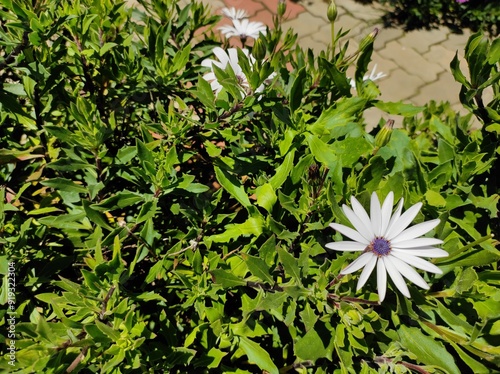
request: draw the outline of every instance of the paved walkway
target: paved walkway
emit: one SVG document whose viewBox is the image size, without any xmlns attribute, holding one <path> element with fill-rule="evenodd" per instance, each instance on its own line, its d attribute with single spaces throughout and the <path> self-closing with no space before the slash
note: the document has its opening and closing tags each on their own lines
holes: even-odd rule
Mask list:
<svg viewBox="0 0 500 374">
<path fill-rule="evenodd" d="M 377 63 L 377 70 L 388 75 L 377 82 L 381 91 L 381 99 L 387 101 L 406 101 L 420 106 L 432 100 L 439 101 L 449 101 L 454 109 L 466 113 L 459 101 L 458 97 L 460 86 L 453 78 L 449 66 L 457 50 L 462 59 L 462 68 L 464 70 L 463 51 L 470 33 L 467 29 L 463 34 L 454 34 L 447 28 L 406 32 L 399 28 L 385 28 L 379 19 L 384 13 L 378 4 L 363 5 L 353 0 L 336 0 L 338 11 L 336 29 L 352 30 L 342 41 L 349 40 L 350 47 L 356 48 L 360 40 L 376 27 L 380 30 L 374 44 L 373 64 Z M 328 4 L 323 0 L 301 0 L 297 2 L 286 0 L 287 5 L 286 20 L 283 24 L 284 29 L 292 28 L 298 35 L 299 46 L 312 48 L 316 52 L 325 49 L 330 40 L 330 25 L 326 15 Z M 276 11 L 279 0 L 201 0 L 213 8 L 219 14 L 222 7 L 233 7 L 246 10 L 250 15 L 250 21 L 260 21 L 272 27 L 272 18 Z M 369 117 L 380 119 L 380 114 L 374 111 Z"/>
</svg>

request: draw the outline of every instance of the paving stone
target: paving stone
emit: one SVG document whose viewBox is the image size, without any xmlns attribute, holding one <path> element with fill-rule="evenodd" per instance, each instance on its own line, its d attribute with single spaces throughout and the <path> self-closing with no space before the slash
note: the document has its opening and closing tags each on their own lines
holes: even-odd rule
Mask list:
<svg viewBox="0 0 500 374">
<path fill-rule="evenodd" d="M 420 87 L 425 85 L 425 82 L 420 78 L 418 76 L 412 75 L 401 69 L 398 69 L 391 72 L 390 76 L 387 77 L 378 81 L 377 82 L 381 92 L 381 99 L 385 101 L 393 101 L 408 100 L 418 94 Z"/>
<path fill-rule="evenodd" d="M 452 33 L 448 34 L 448 38 L 444 41 L 440 43 L 443 47 L 454 52 L 458 51 L 460 55 L 464 55 L 464 50 L 469 37 L 471 35 L 470 31 L 466 30 L 465 29 L 463 34 L 458 34 Z"/>
<path fill-rule="evenodd" d="M 417 105 L 423 105 L 431 100 L 433 100 L 439 103 L 441 102 L 448 101 L 453 104 L 459 103 L 459 94 L 461 87 L 459 83 L 455 81 L 450 71 L 441 73 L 436 81 L 426 84 L 420 88 L 418 94 L 411 100 Z"/>
<path fill-rule="evenodd" d="M 309 48 L 313 50 L 316 57 L 317 56 L 318 56 L 321 51 L 326 51 L 327 47 L 327 45 L 323 43 L 317 41 L 313 39 L 312 35 L 309 35 L 302 38 L 301 37 L 301 41 L 300 46 L 303 48 Z"/>
<path fill-rule="evenodd" d="M 356 18 L 366 21 L 379 21 L 382 16 L 383 16 L 384 12 L 380 9 L 368 5 L 364 5 L 358 2 L 348 0 L 350 1 L 337 1 L 338 8 L 343 8 L 347 13 Z"/>
<path fill-rule="evenodd" d="M 350 35 L 355 35 L 356 33 L 356 29 L 359 29 L 362 27 L 363 23 L 362 21 L 348 14 L 343 14 L 339 16 L 338 16 L 336 21 L 335 22 L 335 28 L 336 32 L 340 31 L 341 28 L 344 32 L 350 30 L 349 36 Z"/>
<path fill-rule="evenodd" d="M 305 36 L 310 35 L 313 33 L 318 31 L 317 25 L 322 22 L 321 18 L 316 17 L 309 13 L 305 12 L 298 15 L 298 17 L 292 20 L 286 20 L 282 26 L 285 33 L 288 29 L 292 29 L 296 33 L 298 34 L 299 38 Z"/>
<path fill-rule="evenodd" d="M 313 0 L 315 1 L 310 1 L 304 4 L 305 9 L 310 13 L 317 17 L 322 18 L 325 22 L 329 22 L 327 15 L 327 11 L 328 5 L 325 1 Z"/>
<path fill-rule="evenodd" d="M 423 56 L 427 61 L 435 63 L 441 66 L 445 71 L 449 72 L 451 71 L 450 66 L 451 62 L 455 56 L 455 52 L 452 51 L 445 48 L 441 45 L 433 45 L 428 52 L 423 55 Z"/>
<path fill-rule="evenodd" d="M 382 25 L 375 25 L 379 30 L 379 32 L 375 40 L 374 45 L 379 48 L 382 49 L 384 48 L 386 44 L 403 36 L 404 34 L 403 30 L 395 28 L 386 28 Z"/>
<path fill-rule="evenodd" d="M 409 74 L 417 76 L 426 82 L 432 82 L 436 80 L 439 73 L 443 71 L 443 68 L 424 59 L 421 54 L 420 54 L 411 48 L 401 44 L 397 41 L 391 41 L 381 50 L 379 52 L 382 57 L 392 60 Z"/>
<path fill-rule="evenodd" d="M 427 30 L 416 30 L 405 33 L 398 41 L 401 44 L 411 48 L 422 54 L 428 52 L 431 46 L 439 43 L 447 39 L 447 36 L 449 32 L 448 30 L 443 28 Z"/>
<path fill-rule="evenodd" d="M 285 19 L 289 19 L 290 20 L 296 18 L 301 13 L 306 11 L 302 5 L 290 0 L 286 0 L 286 10 L 284 15 Z M 280 0 L 260 0 L 264 7 L 271 11 L 273 14 L 277 14 L 278 5 Z"/>
</svg>

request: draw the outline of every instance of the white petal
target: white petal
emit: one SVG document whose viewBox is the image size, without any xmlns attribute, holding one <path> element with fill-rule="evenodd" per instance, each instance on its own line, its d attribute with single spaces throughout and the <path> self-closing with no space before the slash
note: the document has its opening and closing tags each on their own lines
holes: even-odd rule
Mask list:
<svg viewBox="0 0 500 374">
<path fill-rule="evenodd" d="M 368 234 L 369 232 L 369 238 L 372 239 L 375 235 L 372 227 L 370 218 L 363 207 L 359 202 L 354 196 L 351 196 L 351 205 L 353 210 L 356 215 L 366 228 Z"/>
<path fill-rule="evenodd" d="M 395 221 L 386 234 L 386 239 L 391 240 L 400 234 L 403 230 L 407 228 L 416 216 L 421 209 L 422 203 L 419 202 L 411 207 L 404 213 L 401 216 L 397 221 Z"/>
<path fill-rule="evenodd" d="M 388 256 L 391 257 L 391 261 L 395 266 L 400 273 L 409 280 L 418 286 L 424 289 L 429 289 L 429 285 L 425 281 L 414 269 L 405 262 L 401 260 L 394 256 Z"/>
<path fill-rule="evenodd" d="M 211 81 L 216 80 L 216 77 L 214 73 L 212 72 L 208 72 L 210 73 L 206 73 L 203 77 L 206 81 L 210 82 Z"/>
<path fill-rule="evenodd" d="M 366 248 L 366 244 L 350 241 L 340 241 L 338 242 L 331 242 L 326 244 L 325 246 L 330 249 L 338 251 L 350 251 L 348 252 L 357 251 L 362 251 Z"/>
<path fill-rule="evenodd" d="M 205 67 L 209 67 L 211 68 L 213 63 L 216 62 L 212 59 L 206 59 L 201 62 L 201 65 Z"/>
<path fill-rule="evenodd" d="M 366 240 L 370 241 L 372 240 L 374 236 L 371 229 L 367 228 L 367 226 L 361 220 L 349 207 L 344 204 L 342 208 L 346 216 L 354 227 L 358 233 L 360 233 Z"/>
<path fill-rule="evenodd" d="M 391 245 L 395 247 L 402 248 L 416 248 L 435 245 L 442 244 L 443 242 L 442 240 L 435 238 L 421 238 L 406 240 L 400 240 L 401 235 L 405 234 L 404 233 L 400 234 L 396 239 L 391 240 Z"/>
<path fill-rule="evenodd" d="M 404 200 L 402 197 L 399 202 L 395 212 L 394 213 L 391 217 L 386 229 L 382 236 L 387 237 L 387 232 L 389 232 L 392 228 L 395 223 L 396 222 L 400 219 L 399 218 L 401 215 L 402 207 L 403 209 Z M 385 206 L 385 201 L 384 204 Z"/>
<path fill-rule="evenodd" d="M 381 236 L 382 234 L 381 229 L 382 223 L 381 208 L 379 200 L 377 195 L 374 191 L 371 196 L 370 213 L 370 217 L 371 223 L 375 236 Z"/>
<path fill-rule="evenodd" d="M 378 258 L 376 255 L 373 255 L 365 266 L 359 278 L 357 285 L 357 290 L 359 290 L 365 284 L 372 272 L 377 262 Z"/>
<path fill-rule="evenodd" d="M 377 262 L 377 285 L 379 297 L 379 301 L 380 303 L 385 299 L 387 283 L 387 276 L 386 269 L 384 263 L 380 258 Z"/>
<path fill-rule="evenodd" d="M 408 298 L 412 297 L 411 296 L 407 286 L 404 280 L 399 271 L 391 260 L 391 256 L 387 256 L 382 258 L 385 266 L 389 275 L 396 286 L 401 293 Z"/>
<path fill-rule="evenodd" d="M 438 274 L 442 274 L 442 271 L 435 265 L 419 257 L 410 254 L 404 253 L 397 251 L 391 251 L 391 255 L 396 257 L 400 259 L 408 264 L 412 266 L 429 272 Z"/>
<path fill-rule="evenodd" d="M 213 50 L 213 52 L 218 59 L 222 65 L 221 68 L 224 69 L 227 64 L 229 60 L 229 56 L 228 55 L 223 49 L 219 47 L 215 47 Z"/>
<path fill-rule="evenodd" d="M 374 255 L 373 253 L 369 252 L 365 253 L 364 253 L 355 260 L 349 265 L 340 272 L 342 274 L 350 274 L 360 269 L 367 264 Z"/>
<path fill-rule="evenodd" d="M 331 223 L 330 226 L 331 227 L 337 231 L 338 231 L 349 238 L 357 242 L 363 243 L 363 244 L 367 245 L 371 242 L 366 239 L 358 232 L 355 230 L 344 225 L 335 223 Z"/>
<path fill-rule="evenodd" d="M 407 229 L 403 231 L 398 235 L 390 239 L 392 243 L 397 243 L 416 238 L 430 231 L 436 227 L 440 223 L 439 219 L 429 221 L 420 223 Z"/>
<path fill-rule="evenodd" d="M 393 203 L 394 195 L 392 191 L 390 191 L 383 203 L 382 205 L 381 212 L 381 221 L 380 236 L 384 236 L 388 227 L 393 207 Z"/>
<path fill-rule="evenodd" d="M 449 253 L 439 248 L 430 247 L 410 248 L 403 248 L 393 247 L 392 250 L 394 252 L 416 256 L 422 257 L 437 258 L 445 257 L 449 256 Z"/>
</svg>

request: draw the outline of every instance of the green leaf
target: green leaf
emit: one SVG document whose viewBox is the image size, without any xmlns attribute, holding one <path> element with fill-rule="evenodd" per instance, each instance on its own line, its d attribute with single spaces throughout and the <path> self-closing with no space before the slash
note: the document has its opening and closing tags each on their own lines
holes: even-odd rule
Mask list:
<svg viewBox="0 0 500 374">
<path fill-rule="evenodd" d="M 293 163 L 295 154 L 295 150 L 291 150 L 285 157 L 282 164 L 276 168 L 276 172 L 274 176 L 270 178 L 269 182 L 273 189 L 275 191 L 282 186 L 288 176 L 293 168 Z"/>
<path fill-rule="evenodd" d="M 301 286 L 301 281 L 300 270 L 298 264 L 297 259 L 293 256 L 286 250 L 280 247 L 278 249 L 278 254 L 281 261 L 285 270 L 285 273 L 289 275 Z"/>
<path fill-rule="evenodd" d="M 55 178 L 47 180 L 41 182 L 42 185 L 53 188 L 57 191 L 73 192 L 80 193 L 88 193 L 87 189 L 81 185 L 74 182 L 68 179 L 62 178 Z"/>
<path fill-rule="evenodd" d="M 113 229 L 108 223 L 104 215 L 93 209 L 92 209 L 90 201 L 83 199 L 82 204 L 87 215 L 87 218 L 92 222 L 110 231 L 114 230 Z"/>
<path fill-rule="evenodd" d="M 267 183 L 263 185 L 256 188 L 255 193 L 257 200 L 257 204 L 265 209 L 269 212 L 271 212 L 272 208 L 277 201 L 277 197 L 275 191 L 270 183 Z"/>
<path fill-rule="evenodd" d="M 249 361 L 256 364 L 261 370 L 265 370 L 271 374 L 279 374 L 279 371 L 277 367 L 271 359 L 268 352 L 263 349 L 259 344 L 245 337 L 241 336 L 238 339 L 238 344 L 240 348 L 244 351 L 247 356 Z"/>
<path fill-rule="evenodd" d="M 402 324 L 398 330 L 398 334 L 400 338 L 401 345 L 410 352 L 416 355 L 416 360 L 427 365 L 437 366 L 449 374 L 460 374 L 461 370 L 457 367 L 453 357 L 446 349 L 441 342 L 436 341 L 431 337 L 423 333 L 420 329 L 403 325 Z"/>
<path fill-rule="evenodd" d="M 305 82 L 306 78 L 306 70 L 303 66 L 298 72 L 293 82 L 290 92 L 289 103 L 291 111 L 294 112 L 300 107 L 302 99 L 304 95 L 303 91 L 304 91 Z"/>
<path fill-rule="evenodd" d="M 224 288 L 231 288 L 239 286 L 244 286 L 248 283 L 246 281 L 236 276 L 230 272 L 225 270 L 218 269 L 210 271 L 213 282 L 219 284 Z"/>
<path fill-rule="evenodd" d="M 215 242 L 228 242 L 234 240 L 243 235 L 250 235 L 259 236 L 262 232 L 264 224 L 263 218 L 260 216 L 251 216 L 244 222 L 240 224 L 229 224 L 225 226 L 225 230 L 223 233 L 210 236 L 210 239 Z"/>
<path fill-rule="evenodd" d="M 98 320 L 95 320 L 95 324 L 100 331 L 102 332 L 113 341 L 115 342 L 119 340 L 120 338 L 120 333 L 111 327 L 106 324 L 103 323 Z"/>
<path fill-rule="evenodd" d="M 244 207 L 249 208 L 251 205 L 250 201 L 247 195 L 243 186 L 232 176 L 224 170 L 220 169 L 219 167 L 215 166 L 215 173 L 218 181 L 224 189 Z"/>
<path fill-rule="evenodd" d="M 415 106 L 411 104 L 407 104 L 399 102 L 390 102 L 376 101 L 374 106 L 387 113 L 395 115 L 401 115 L 407 117 L 414 116 L 422 112 L 426 108 L 423 106 Z"/>
<path fill-rule="evenodd" d="M 332 148 L 332 147 L 314 135 L 306 132 L 305 136 L 311 151 L 314 156 L 318 162 L 325 164 L 329 169 L 335 169 L 337 161 L 337 157 Z"/>
<path fill-rule="evenodd" d="M 319 322 L 302 337 L 300 337 L 294 345 L 295 354 L 302 360 L 310 360 L 314 362 L 319 359 L 331 357 L 332 346 L 334 341 L 331 337 L 331 332 L 327 331 L 321 322 Z"/>
<path fill-rule="evenodd" d="M 315 123 L 308 125 L 307 129 L 318 136 L 328 135 L 333 138 L 337 138 L 345 135 L 349 133 L 354 129 L 361 129 L 358 124 L 354 123 L 354 127 L 349 126 L 354 121 L 356 116 L 362 111 L 366 104 L 366 100 L 358 97 L 353 97 L 349 98 L 342 98 L 337 101 L 334 107 L 328 109 L 323 111 L 318 119 Z"/>
<path fill-rule="evenodd" d="M 245 262 L 248 268 L 253 275 L 265 282 L 271 285 L 275 283 L 273 278 L 269 272 L 269 268 L 265 261 L 260 258 L 246 254 L 247 253 L 242 253 L 241 256 Z"/>
</svg>

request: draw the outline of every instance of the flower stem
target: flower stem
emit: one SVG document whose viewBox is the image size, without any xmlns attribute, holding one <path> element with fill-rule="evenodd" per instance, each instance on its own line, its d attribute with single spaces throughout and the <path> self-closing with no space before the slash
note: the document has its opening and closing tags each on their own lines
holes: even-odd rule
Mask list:
<svg viewBox="0 0 500 374">
<path fill-rule="evenodd" d="M 433 261 L 435 264 L 443 262 L 447 262 L 456 257 L 460 254 L 471 248 L 476 246 L 492 238 L 493 238 L 493 234 L 489 234 L 480 238 L 475 241 L 464 246 L 457 252 L 453 254 L 453 257 L 449 258 L 440 258 Z"/>
</svg>

